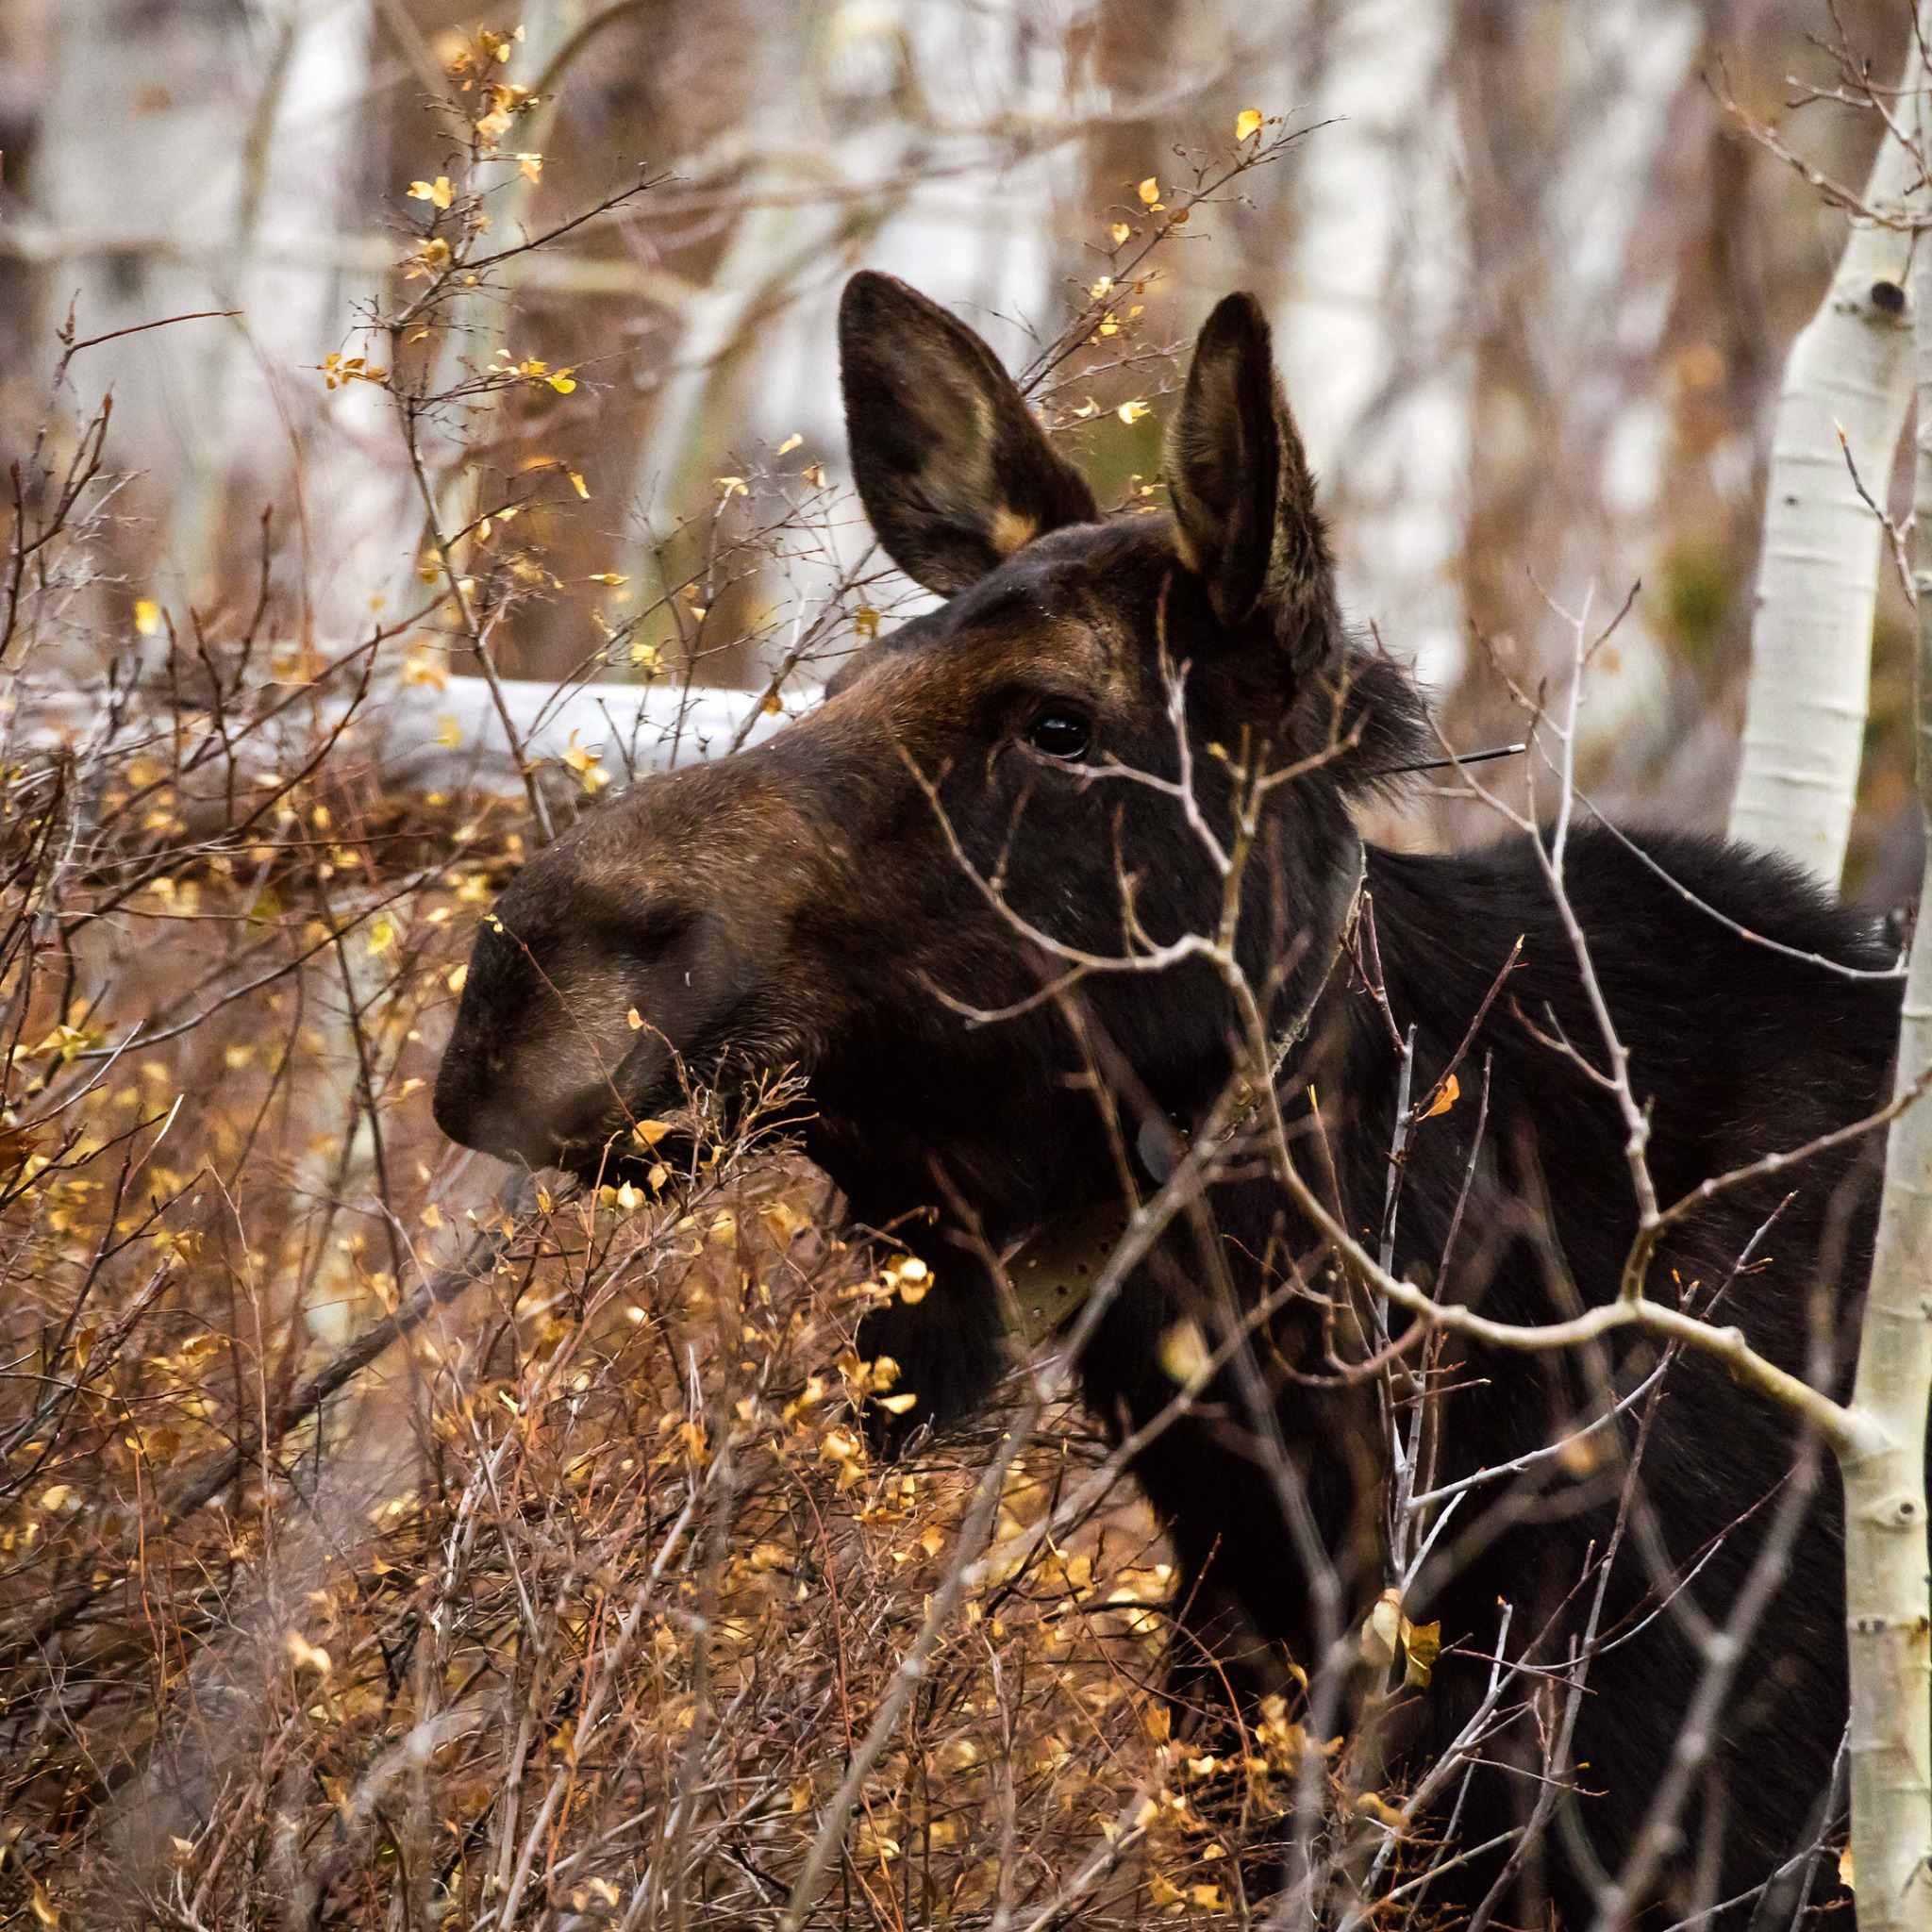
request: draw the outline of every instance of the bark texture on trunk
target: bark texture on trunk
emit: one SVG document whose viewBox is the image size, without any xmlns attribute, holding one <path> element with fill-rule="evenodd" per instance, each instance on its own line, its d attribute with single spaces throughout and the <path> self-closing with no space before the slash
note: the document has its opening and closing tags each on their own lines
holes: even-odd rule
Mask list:
<svg viewBox="0 0 1932 1932">
<path fill-rule="evenodd" d="M 1839 886 L 1852 818 L 1867 714 L 1872 634 L 1883 529 L 1858 486 L 1882 507 L 1912 391 L 1912 321 L 1907 288 L 1911 237 L 1902 229 L 1863 224 L 1854 230 L 1818 313 L 1794 342 L 1785 370 L 1776 416 L 1753 630 L 1746 724 L 1729 825 L 1730 836 L 1788 856 L 1835 891 Z M 1870 208 L 1898 209 L 1922 199 L 1920 164 L 1907 143 L 1889 134 L 1882 142 L 1864 194 Z M 1915 48 L 1902 75 L 1902 124 L 1910 128 L 1912 93 L 1924 82 L 1924 60 Z"/>
<path fill-rule="evenodd" d="M 1870 1445 L 1840 1456 L 1844 1488 L 1851 1711 L 1850 1754 L 1854 1882 L 1860 1932 L 1932 1932 L 1932 1618 L 1924 1459 L 1928 1388 L 1932 1388 L 1932 1101 L 1921 1100 L 1890 1127 L 1878 1237 L 1861 1335 L 1853 1410 Z M 1913 269 L 1918 408 L 1914 573 L 1918 602 L 1918 781 L 1922 807 L 1932 814 L 1932 248 L 1920 246 Z M 1932 935 L 1922 914 L 1911 946 L 1895 1091 L 1907 1091 L 1932 1062 Z M 1932 108 L 1922 93 L 1900 104 L 1907 126 L 1916 115 L 1922 147 L 1932 131 Z M 1932 4 L 1922 5 L 1921 41 L 1932 24 Z M 1921 907 L 1932 906 L 1931 855 Z"/>
</svg>

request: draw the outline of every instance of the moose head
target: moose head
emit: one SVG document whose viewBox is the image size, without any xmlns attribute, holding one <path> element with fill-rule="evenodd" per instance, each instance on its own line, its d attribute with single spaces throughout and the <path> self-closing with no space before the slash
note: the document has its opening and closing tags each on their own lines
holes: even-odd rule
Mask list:
<svg viewBox="0 0 1932 1932">
<path fill-rule="evenodd" d="M 839 332 L 853 468 L 871 525 L 898 566 L 946 601 L 854 654 L 814 711 L 754 750 L 643 781 L 575 825 L 515 878 L 479 935 L 436 1091 L 436 1119 L 455 1140 L 516 1161 L 608 1174 L 633 1123 L 676 1107 L 685 1077 L 715 1083 L 791 1068 L 809 1082 L 808 1148 L 866 1222 L 963 1198 L 996 1241 L 1053 1212 L 1119 1192 L 1090 1071 L 1096 1039 L 1131 1109 L 1183 1114 L 1210 1103 L 1229 1074 L 1236 1024 L 1226 988 L 1200 957 L 1144 971 L 1185 935 L 1216 931 L 1227 884 L 1199 828 L 1228 843 L 1242 772 L 1307 765 L 1307 775 L 1270 791 L 1242 886 L 1239 945 L 1253 980 L 1294 1001 L 1345 910 L 1356 849 L 1346 801 L 1412 745 L 1416 702 L 1394 668 L 1347 643 L 1304 449 L 1272 368 L 1269 328 L 1253 297 L 1230 295 L 1206 322 L 1166 441 L 1171 509 L 1104 514 L 983 341 L 901 282 L 863 272 L 845 290 Z"/>
</svg>

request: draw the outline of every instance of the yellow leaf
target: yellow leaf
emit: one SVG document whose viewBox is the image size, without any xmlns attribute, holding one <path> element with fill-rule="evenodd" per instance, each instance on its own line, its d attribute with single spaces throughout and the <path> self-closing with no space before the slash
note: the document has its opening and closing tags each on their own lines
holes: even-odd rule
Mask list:
<svg viewBox="0 0 1932 1932">
<path fill-rule="evenodd" d="M 1369 1818 L 1391 1830 L 1402 1830 L 1406 1822 L 1401 1811 L 1375 1793 L 1360 1792 L 1353 1799 L 1353 1808 L 1356 1815 Z"/>
<path fill-rule="evenodd" d="M 788 1202 L 778 1201 L 759 1209 L 759 1217 L 774 1240 L 784 1246 L 810 1223 Z"/>
<path fill-rule="evenodd" d="M 589 580 L 610 587 L 621 587 L 628 582 L 627 575 L 612 573 L 604 573 L 592 575 Z"/>
<path fill-rule="evenodd" d="M 1128 239 L 1132 231 L 1128 223 L 1115 223 L 1110 229 L 1113 243 L 1117 246 L 1124 244 Z"/>
<path fill-rule="evenodd" d="M 1079 420 L 1085 420 L 1096 414 L 1099 406 L 1090 397 L 1072 411 L 1073 415 Z"/>
<path fill-rule="evenodd" d="M 292 1629 L 286 1634 L 285 1645 L 297 1670 L 311 1669 L 323 1676 L 328 1675 L 332 1670 L 332 1662 L 326 1651 L 310 1643 L 300 1632 Z"/>
<path fill-rule="evenodd" d="M 573 729 L 568 746 L 563 755 L 563 762 L 579 776 L 589 789 L 594 791 L 608 783 L 608 775 L 602 771 L 599 752 L 576 744 L 576 733 Z"/>
<path fill-rule="evenodd" d="M 569 475 L 572 486 L 581 499 L 589 501 L 590 493 L 581 474 L 570 471 Z"/>
<path fill-rule="evenodd" d="M 1113 280 L 1111 276 L 1101 276 L 1090 289 L 1090 298 L 1096 301 L 1101 300 L 1110 292 L 1113 287 Z"/>
<path fill-rule="evenodd" d="M 1115 412 L 1123 424 L 1131 425 L 1149 413 L 1149 407 L 1144 401 L 1133 400 L 1121 405 Z"/>
<path fill-rule="evenodd" d="M 1363 1659 L 1377 1669 L 1388 1667 L 1395 1656 L 1403 1621 L 1400 1592 L 1392 1588 L 1383 1591 L 1365 1621 L 1359 1635 L 1359 1650 Z"/>
<path fill-rule="evenodd" d="M 434 1229 L 443 1225 L 443 1217 L 436 1204 L 432 1203 L 425 1207 L 420 1218 L 423 1225 Z"/>
<path fill-rule="evenodd" d="M 73 1493 L 71 1486 L 57 1484 L 44 1491 L 40 1499 L 40 1508 L 49 1512 L 58 1510 Z"/>
<path fill-rule="evenodd" d="M 454 968 L 446 976 L 446 983 L 450 992 L 460 994 L 467 978 L 467 961 Z"/>
<path fill-rule="evenodd" d="M 923 1300 L 932 1286 L 933 1276 L 928 1265 L 917 1257 L 904 1256 L 890 1261 L 881 1272 L 884 1284 L 891 1291 L 896 1291 L 900 1299 L 908 1306 L 915 1306 Z"/>
<path fill-rule="evenodd" d="M 138 633 L 142 636 L 155 636 L 161 628 L 162 613 L 159 606 L 152 600 L 141 599 L 135 604 L 135 623 Z"/>
<path fill-rule="evenodd" d="M 543 163 L 542 153 L 535 151 L 519 152 L 516 157 L 523 174 L 526 179 L 535 182 L 540 179 Z"/>
<path fill-rule="evenodd" d="M 794 433 L 790 436 L 777 447 L 776 456 L 783 457 L 801 445 L 804 440 L 801 433 Z"/>
<path fill-rule="evenodd" d="M 406 687 L 431 686 L 439 691 L 445 690 L 447 681 L 447 667 L 433 643 L 405 657 L 401 669 L 401 681 Z"/>
<path fill-rule="evenodd" d="M 1452 1073 L 1435 1100 L 1427 1109 L 1424 1118 L 1432 1118 L 1447 1112 L 1456 1103 L 1459 1095 L 1459 1081 Z"/>
<path fill-rule="evenodd" d="M 1244 142 L 1259 131 L 1263 124 L 1263 117 L 1258 109 L 1249 108 L 1240 111 L 1236 121 L 1235 137 L 1238 142 Z"/>
<path fill-rule="evenodd" d="M 721 475 L 714 479 L 722 499 L 726 500 L 737 494 L 748 494 L 748 487 L 743 477 L 733 475 Z"/>
<path fill-rule="evenodd" d="M 464 741 L 460 722 L 453 715 L 445 715 L 439 718 L 435 740 L 438 744 L 449 747 L 458 746 Z"/>
<path fill-rule="evenodd" d="M 1164 1909 L 1183 1907 L 1186 1900 L 1186 1893 L 1164 1875 L 1157 1872 L 1150 1874 L 1148 1882 L 1148 1893 L 1150 1901 L 1156 1907 Z"/>
<path fill-rule="evenodd" d="M 646 1120 L 636 1123 L 632 1129 L 632 1138 L 640 1144 L 646 1147 L 654 1146 L 669 1134 L 670 1129 L 667 1124 L 654 1120 Z"/>
<path fill-rule="evenodd" d="M 892 1396 L 874 1398 L 879 1407 L 895 1416 L 904 1415 L 916 1406 L 918 1398 L 916 1393 L 909 1392 Z"/>
<path fill-rule="evenodd" d="M 856 1855 L 863 1863 L 885 1862 L 897 1858 L 902 1855 L 899 1841 L 882 1832 L 868 1819 L 860 1822 L 857 1837 Z"/>
<path fill-rule="evenodd" d="M 573 392 L 576 385 L 570 369 L 560 369 L 547 377 L 548 384 L 558 393 L 567 394 Z M 584 490 L 580 479 L 573 472 L 573 481 L 578 488 L 579 493 L 588 496 L 588 491 Z"/>
<path fill-rule="evenodd" d="M 641 1030 L 644 1023 L 638 1008 L 633 1007 L 626 1012 L 626 1021 L 632 1030 Z"/>
<path fill-rule="evenodd" d="M 432 182 L 419 179 L 411 181 L 408 192 L 410 198 L 431 202 L 439 210 L 448 210 L 452 205 L 453 192 L 449 176 L 440 175 Z"/>
<path fill-rule="evenodd" d="M 641 1205 L 645 1197 L 641 1191 L 626 1181 L 618 1188 L 616 1197 L 617 1207 L 627 1212 L 631 1211 Z"/>
<path fill-rule="evenodd" d="M 50 1927 L 58 1926 L 59 1913 L 38 1878 L 29 1877 L 30 1890 L 29 1902 L 34 1917 L 41 1924 Z"/>
<path fill-rule="evenodd" d="M 1431 1679 L 1432 1672 L 1441 1651 L 1441 1621 L 1423 1625 L 1408 1624 L 1405 1619 L 1403 1636 L 1406 1657 L 1406 1681 L 1410 1687 L 1426 1688 Z"/>
<path fill-rule="evenodd" d="M 170 1840 L 176 1863 L 185 1866 L 192 1862 L 195 1855 L 195 1847 L 192 1840 L 170 1834 Z"/>
<path fill-rule="evenodd" d="M 1854 1864 L 1851 1845 L 1847 1843 L 1840 1853 L 1839 1860 L 1839 1874 L 1840 1884 L 1848 1890 L 1855 1890 Z"/>
<path fill-rule="evenodd" d="M 1157 177 L 1149 176 L 1138 183 L 1137 192 L 1143 204 L 1152 207 L 1158 202 L 1160 191 Z"/>
<path fill-rule="evenodd" d="M 372 957 L 377 957 L 392 948 L 398 936 L 396 924 L 388 915 L 380 915 L 372 923 L 368 937 L 368 951 Z"/>
<path fill-rule="evenodd" d="M 860 637 L 868 640 L 877 638 L 880 613 L 870 606 L 862 606 L 855 612 L 854 621 L 856 630 Z"/>
<path fill-rule="evenodd" d="M 1190 1387 L 1206 1378 L 1210 1372 L 1210 1353 L 1197 1325 L 1191 1317 L 1174 1324 L 1162 1336 L 1159 1347 L 1159 1360 L 1164 1371 L 1174 1383 L 1182 1387 Z"/>
</svg>

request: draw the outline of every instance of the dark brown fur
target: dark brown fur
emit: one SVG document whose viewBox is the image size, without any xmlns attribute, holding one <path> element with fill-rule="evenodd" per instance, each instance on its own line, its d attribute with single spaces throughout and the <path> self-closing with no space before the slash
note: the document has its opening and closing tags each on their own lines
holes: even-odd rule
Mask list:
<svg viewBox="0 0 1932 1932">
<path fill-rule="evenodd" d="M 1276 1020 L 1307 999 L 1326 965 L 1357 877 L 1349 800 L 1418 754 L 1421 713 L 1404 679 L 1344 638 L 1312 485 L 1252 300 L 1230 297 L 1205 327 L 1168 442 L 1174 512 L 1104 519 L 977 338 L 908 289 L 865 275 L 851 283 L 841 330 L 855 470 L 872 523 L 897 561 L 950 600 L 856 656 L 816 711 L 755 751 L 645 782 L 580 824 L 518 876 L 480 936 L 436 1098 L 447 1132 L 507 1158 L 592 1171 L 629 1120 L 673 1105 L 679 1077 L 794 1066 L 810 1078 L 809 1148 L 870 1225 L 962 1200 L 995 1245 L 1121 1186 L 1091 1068 L 1125 1122 L 1199 1119 L 1231 1074 L 1235 1012 L 1207 964 L 1087 978 L 1074 999 L 979 1026 L 957 1010 L 1022 1002 L 1059 970 L 992 908 L 950 850 L 941 820 L 1023 920 L 1097 955 L 1123 951 L 1122 874 L 1151 942 L 1213 928 L 1222 885 L 1173 799 L 1105 773 L 1108 764 L 1177 775 L 1159 654 L 1187 670 L 1187 730 L 1204 811 L 1227 836 L 1230 755 L 1318 762 L 1274 796 L 1244 885 L 1240 952 L 1256 982 L 1283 967 Z M 1396 1023 L 1416 1028 L 1419 1084 L 1443 1068 L 1520 934 L 1524 962 L 1464 1062 L 1461 1102 L 1422 1128 L 1406 1175 L 1397 1269 L 1434 1267 L 1469 1166 L 1482 1067 L 1491 1064 L 1491 1116 L 1447 1295 L 1524 1321 L 1612 1295 L 1635 1218 L 1617 1120 L 1605 1096 L 1529 1031 L 1524 1015 L 1599 1050 L 1574 958 L 1526 841 L 1448 858 L 1367 852 L 1366 881 Z M 1898 996 L 1747 943 L 1684 901 L 1604 832 L 1580 831 L 1570 849 L 1572 890 L 1657 1129 L 1651 1156 L 1663 1195 L 1866 1112 L 1883 1093 Z M 1479 1697 L 1502 1595 L 1516 1604 L 1515 1637 L 1560 1662 L 1616 1511 L 1622 1456 L 1491 1491 L 1459 1520 L 1410 1607 L 1462 1647 L 1402 1720 L 1395 1769 L 1425 1765 Z M 1798 1844 L 1826 1785 L 1845 1710 L 1836 1492 L 1828 1478 L 1716 1748 L 1737 1799 L 1724 1822 L 1722 1896 L 1759 1884 Z M 1281 1649 L 1310 1658 L 1308 1589 L 1231 1388 L 1218 1409 L 1170 1431 L 1138 1469 L 1175 1537 L 1193 1621 L 1252 1688 L 1279 1677 Z M 1511 1916 L 1589 1918 L 1592 1861 L 1615 1868 L 1658 1778 L 1700 1667 L 1681 1623 L 1666 1612 L 1596 1660 L 1578 1734 L 1581 1791 L 1519 1878 Z M 1785 1418 L 1700 1360 L 1673 1366 L 1652 1422 L 1641 1483 L 1672 1570 L 1706 1558 L 1689 1590 L 1715 1616 L 1731 1602 L 1791 1457 Z M 1272 1375 L 1280 1428 L 1357 1612 L 1381 1586 L 1378 1424 L 1372 1391 L 1324 1373 L 1319 1312 L 1303 1302 L 1275 1324 Z M 1282 1090 L 1302 1157 L 1364 1228 L 1380 1217 L 1397 1070 L 1384 1021 L 1347 971 L 1336 974 Z M 1869 1166 L 1847 1155 L 1806 1170 L 1768 1244 L 1771 1265 L 1729 1284 L 1724 1307 L 1773 1357 L 1802 1369 L 1819 1261 L 1843 1250 L 1824 1294 L 1862 1280 L 1870 1241 Z M 937 1270 L 937 1291 L 874 1334 L 938 1417 L 978 1401 L 1006 1360 L 992 1289 L 949 1213 L 913 1237 Z M 1467 1351 L 1445 1411 L 1439 1482 L 1541 1446 L 1593 1399 L 1587 1364 Z M 1200 1256 L 1177 1238 L 1131 1281 L 1083 1364 L 1088 1398 L 1110 1427 L 1144 1420 L 1170 1397 L 1158 1340 L 1180 1311 L 1216 1320 Z M 1707 841 L 1648 837 L 1644 847 L 1706 900 L 1791 947 L 1880 964 L 1869 932 L 1773 862 Z M 1257 1294 L 1268 1252 L 1315 1252 L 1259 1177 L 1218 1188 L 1212 1206 L 1237 1293 Z M 1757 1189 L 1721 1201 L 1660 1257 L 1656 1291 L 1715 1288 L 1779 1196 Z M 1471 1844 L 1505 1828 L 1534 1802 L 1534 1733 L 1525 1723 L 1471 1784 L 1460 1832 Z M 1606 1619 L 1621 1638 L 1656 1610 L 1660 1582 L 1633 1538 L 1612 1574 Z M 1493 1857 L 1445 1876 L 1434 1902 L 1466 1910 L 1496 1874 Z M 1602 1365 L 1627 1387 L 1651 1358 L 1637 1342 Z M 1309 1133 L 1308 1090 L 1322 1096 L 1323 1145 Z"/>
</svg>

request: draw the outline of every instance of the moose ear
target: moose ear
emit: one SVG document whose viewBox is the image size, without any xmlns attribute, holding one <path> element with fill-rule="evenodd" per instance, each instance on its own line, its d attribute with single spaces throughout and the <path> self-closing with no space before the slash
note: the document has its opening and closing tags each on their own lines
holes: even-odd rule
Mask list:
<svg viewBox="0 0 1932 1932">
<path fill-rule="evenodd" d="M 839 328 L 842 386 L 854 475 L 868 517 L 892 560 L 916 582 L 948 596 L 969 587 L 1029 540 L 1054 528 L 1096 519 L 1097 508 L 1087 481 L 1053 450 L 1012 380 L 982 340 L 933 302 L 893 278 L 867 270 L 852 276 L 841 299 Z"/>
<path fill-rule="evenodd" d="M 1241 623 L 1268 591 L 1288 610 L 1323 594 L 1328 582 L 1328 558 L 1306 456 L 1273 367 L 1270 328 L 1254 296 L 1237 292 L 1219 303 L 1201 330 L 1182 398 L 1169 425 L 1163 459 L 1185 565 L 1204 579 L 1213 610 L 1224 626 Z"/>
</svg>

